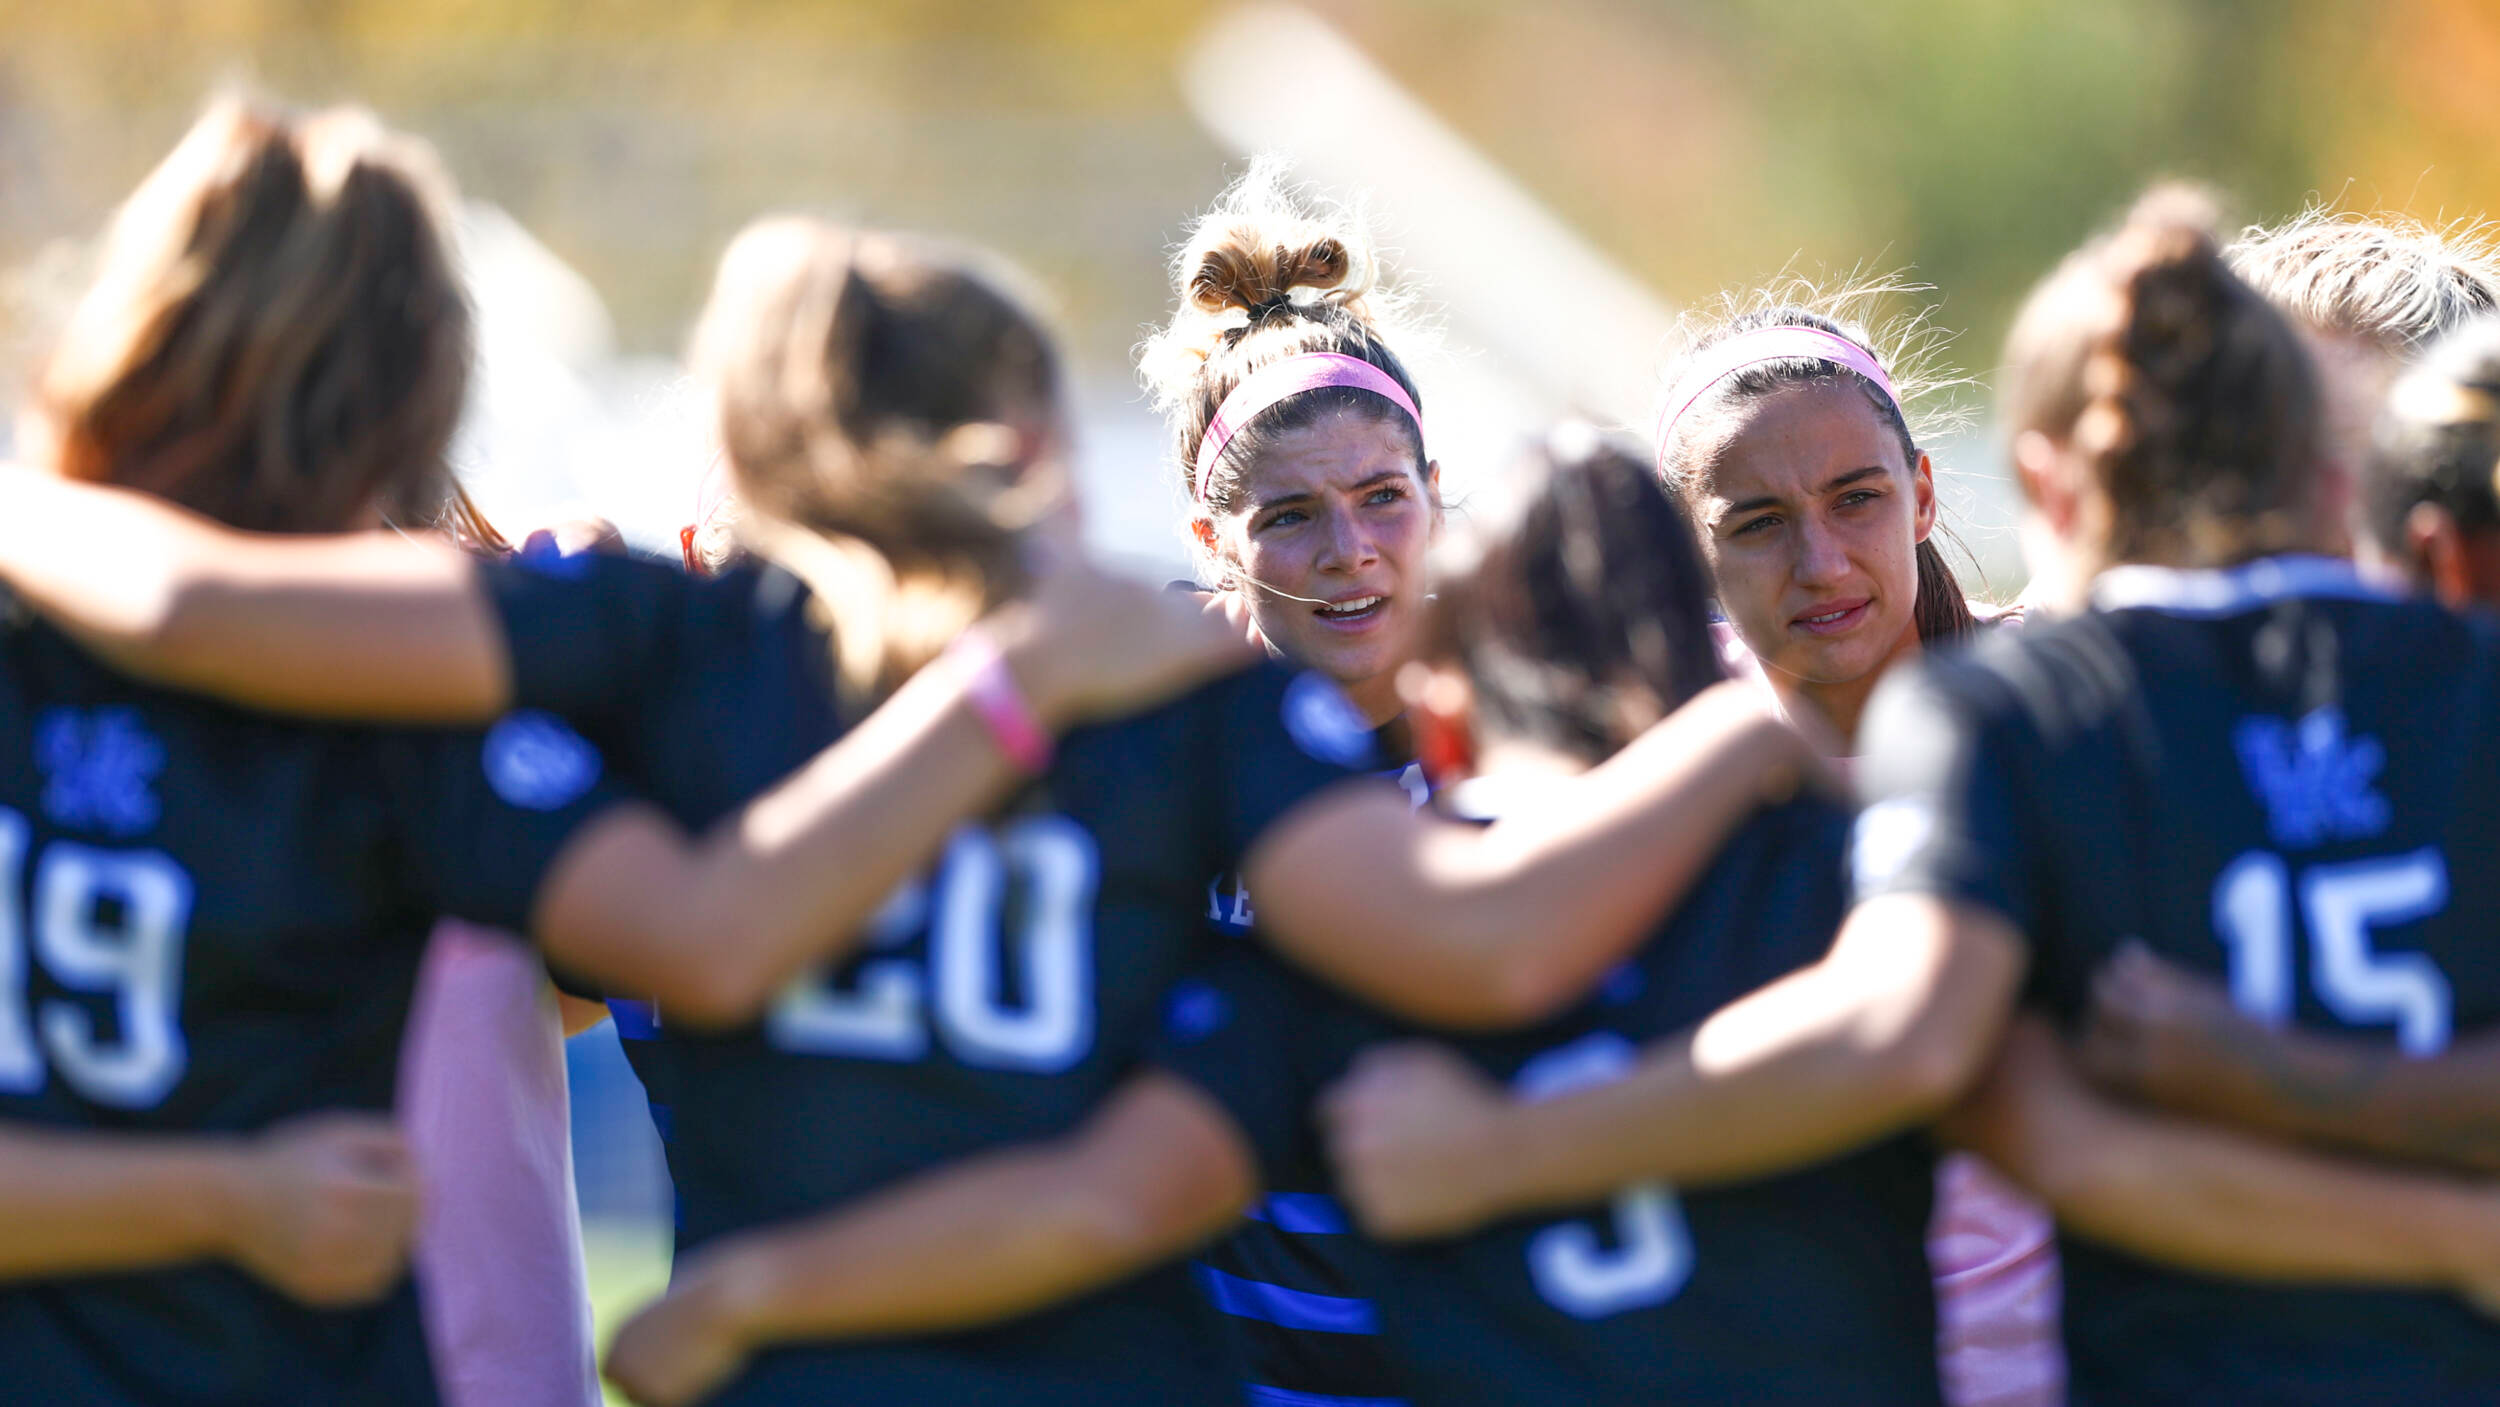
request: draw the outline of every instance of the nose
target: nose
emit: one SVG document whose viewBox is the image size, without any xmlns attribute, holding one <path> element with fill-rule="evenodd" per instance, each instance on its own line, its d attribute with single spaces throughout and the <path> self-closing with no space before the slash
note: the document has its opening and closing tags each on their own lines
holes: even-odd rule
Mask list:
<svg viewBox="0 0 2500 1407">
<path fill-rule="evenodd" d="M 1327 514 L 1325 529 L 1326 535 L 1318 566 L 1321 570 L 1344 573 L 1357 572 L 1373 564 L 1378 558 L 1378 548 L 1374 536 L 1358 514 L 1334 509 Z"/>
<path fill-rule="evenodd" d="M 1839 535 L 1824 523 L 1809 517 L 1802 525 L 1798 540 L 1799 548 L 1794 574 L 1801 584 L 1812 586 L 1833 585 L 1845 580 L 1850 571 L 1849 558 Z"/>
</svg>

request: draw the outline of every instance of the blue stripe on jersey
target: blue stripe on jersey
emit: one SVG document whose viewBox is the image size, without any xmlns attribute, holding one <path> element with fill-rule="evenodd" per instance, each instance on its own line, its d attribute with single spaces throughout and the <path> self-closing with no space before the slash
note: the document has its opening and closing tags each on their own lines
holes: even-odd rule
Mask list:
<svg viewBox="0 0 2500 1407">
<path fill-rule="evenodd" d="M 1224 1314 L 1298 1330 L 1343 1334 L 1372 1335 L 1378 1332 L 1377 1315 L 1368 1300 L 1310 1293 L 1243 1279 L 1198 1263 L 1191 1268 L 1209 1301 Z"/>
<path fill-rule="evenodd" d="M 1352 1229 L 1349 1220 L 1341 1205 L 1331 1196 L 1312 1193 L 1271 1193 L 1251 1208 L 1247 1215 L 1287 1233 L 1318 1235 L 1348 1234 Z"/>
<path fill-rule="evenodd" d="M 607 1003 L 619 1040 L 648 1040 L 657 1038 L 660 1024 L 656 1005 L 650 1002 L 610 998 Z"/>
<path fill-rule="evenodd" d="M 1299 1392 L 1249 1383 L 1246 1390 L 1250 1407 L 1408 1407 L 1403 1398 L 1353 1397 Z"/>
</svg>

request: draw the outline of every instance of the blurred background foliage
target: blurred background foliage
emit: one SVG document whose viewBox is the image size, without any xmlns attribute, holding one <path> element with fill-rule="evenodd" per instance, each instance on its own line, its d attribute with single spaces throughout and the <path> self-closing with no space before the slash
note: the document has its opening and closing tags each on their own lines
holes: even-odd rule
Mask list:
<svg viewBox="0 0 2500 1407">
<path fill-rule="evenodd" d="M 0 264 L 24 262 L 55 236 L 90 231 L 220 80 L 243 78 L 302 101 L 357 97 L 441 143 L 468 192 L 500 204 L 598 287 L 628 350 L 673 351 L 725 235 L 758 209 L 802 206 L 941 231 L 1008 251 L 1055 289 L 1084 363 L 1112 376 L 1165 299 L 1160 257 L 1184 216 L 1219 187 L 1229 159 L 1188 114 L 1174 71 L 1210 9 L 1166 0 L 80 0 L 0 0 Z M 2243 216 L 2272 219 L 2314 198 L 2443 218 L 2478 215 L 2500 199 L 2500 5 L 2490 0 L 2107 0 L 2060 6 L 2008 0 L 1535 0 L 1348 0 L 1316 7 L 1433 111 L 1672 304 L 1781 270 L 1908 266 L 1939 287 L 1965 370 L 1982 370 L 2012 303 L 2047 263 L 2155 175 L 2213 180 Z M 1283 92 L 1297 81 L 1291 63 L 1258 56 Z"/>
</svg>

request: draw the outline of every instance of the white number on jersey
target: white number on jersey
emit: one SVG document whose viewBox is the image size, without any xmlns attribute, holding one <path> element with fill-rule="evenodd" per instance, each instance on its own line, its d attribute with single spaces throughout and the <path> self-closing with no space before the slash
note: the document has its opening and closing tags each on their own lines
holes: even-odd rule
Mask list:
<svg viewBox="0 0 2500 1407">
<path fill-rule="evenodd" d="M 193 899 L 193 882 L 180 865 L 157 851 L 108 851 L 65 840 L 48 844 L 35 862 L 31 906 L 22 906 L 30 827 L 22 814 L 0 807 L 0 1052 L 0 1090 L 26 1094 L 43 1086 L 47 1061 L 84 1098 L 120 1108 L 147 1108 L 161 1101 L 182 1078 L 188 1052 L 179 1024 L 183 944 Z M 27 995 L 30 916 L 34 952 L 48 974 L 64 988 L 112 996 L 117 1037 L 102 1037 L 91 1010 L 74 1002 L 52 1001 L 30 1010 Z M 100 921 L 105 899 L 117 905 L 112 923 Z"/>
<path fill-rule="evenodd" d="M 2212 909 L 2216 932 L 2229 951 L 2231 992 L 2237 1007 L 2274 1026 L 2290 1023 L 2294 1012 L 2292 904 L 2294 892 L 2310 939 L 2309 979 L 2321 1002 L 2342 1021 L 2355 1025 L 2394 1024 L 2400 1048 L 2414 1057 L 2435 1054 L 2447 1047 L 2452 1029 L 2453 992 L 2446 977 L 2425 953 L 2380 953 L 2372 947 L 2370 931 L 2427 918 L 2445 908 L 2449 886 L 2443 858 L 2434 846 L 2404 855 L 2307 867 L 2295 879 L 2284 859 L 2268 851 L 2250 851 L 2232 862 L 2217 881 Z"/>
<path fill-rule="evenodd" d="M 849 991 L 834 990 L 819 970 L 786 989 L 767 1017 L 767 1039 L 793 1052 L 900 1061 L 926 1055 L 932 1026 L 949 1051 L 970 1065 L 1043 1073 L 1063 1071 L 1083 1058 L 1094 1036 L 1092 909 L 1100 868 L 1091 834 L 1066 816 L 1047 814 L 1016 819 L 994 835 L 982 827 L 962 827 L 951 839 L 931 882 L 907 884 L 881 911 L 866 937 L 871 951 L 898 947 L 925 926 L 929 935 L 927 965 L 908 957 L 873 958 L 858 965 Z M 1014 934 L 1002 935 L 1010 893 L 1021 896 Z M 1009 972 L 1019 999 L 1010 1002 Z"/>
<path fill-rule="evenodd" d="M 1627 1187 L 1612 1200 L 1612 1234 L 1602 1240 L 1592 1219 L 1576 1219 L 1546 1228 L 1531 1238 L 1526 1252 L 1531 1278 L 1541 1297 L 1561 1311 L 1580 1319 L 1596 1319 L 1669 1301 L 1683 1288 L 1694 1266 L 1690 1233 L 1674 1192 L 1662 1182 Z M 1539 1056 L 1523 1067 L 1512 1083 L 1525 1099 L 1549 1098 L 1619 1078 L 1637 1058 L 1633 1046 L 1620 1036 L 1601 1032 Z"/>
</svg>

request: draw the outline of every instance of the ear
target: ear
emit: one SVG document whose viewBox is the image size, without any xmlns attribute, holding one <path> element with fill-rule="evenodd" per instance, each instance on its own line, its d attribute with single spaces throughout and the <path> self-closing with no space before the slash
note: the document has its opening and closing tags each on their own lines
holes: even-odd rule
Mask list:
<svg viewBox="0 0 2500 1407">
<path fill-rule="evenodd" d="M 1937 509 L 1932 460 L 1923 450 L 1918 455 L 1911 472 L 1915 511 L 1914 542 L 1926 542 L 1936 525 Z"/>
<path fill-rule="evenodd" d="M 2076 496 L 2067 478 L 2058 445 L 2045 434 L 2034 429 L 2021 432 L 2013 441 L 2013 460 L 2024 496 L 2059 537 L 2068 535 L 2077 514 Z"/>
<path fill-rule="evenodd" d="M 1476 759 L 1472 683 L 1455 667 L 1411 661 L 1400 668 L 1396 680 L 1420 766 L 1436 787 L 1473 775 Z"/>
<path fill-rule="evenodd" d="M 2409 559 L 2418 564 L 2419 577 L 2439 602 L 2453 609 L 2473 604 L 2475 584 L 2463 537 L 2453 516 L 2433 503 L 2416 503 L 2404 519 L 2405 545 Z"/>
<path fill-rule="evenodd" d="M 1437 460 L 1429 460 L 1424 469 L 1423 482 L 1432 510 L 1432 528 L 1436 536 L 1443 525 L 1445 517 L 1445 508 L 1441 491 L 1441 471 Z"/>
</svg>

